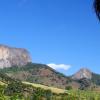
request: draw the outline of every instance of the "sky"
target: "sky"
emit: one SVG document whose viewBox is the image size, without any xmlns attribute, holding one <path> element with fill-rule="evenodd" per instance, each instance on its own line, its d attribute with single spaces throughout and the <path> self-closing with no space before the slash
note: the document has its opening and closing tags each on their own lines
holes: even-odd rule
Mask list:
<svg viewBox="0 0 100 100">
<path fill-rule="evenodd" d="M 85 67 L 89 68 L 92 72 L 100 73 L 100 24 L 98 20 L 95 15 L 93 7 L 93 0 L 0 0 L 0 44 L 5 44 L 13 47 L 26 48 L 30 53 L 32 57 L 32 61 L 35 63 L 41 63 L 49 65 L 58 71 L 59 71 L 67 75 L 70 75 L 74 73 L 80 69 L 80 68 Z"/>
</svg>

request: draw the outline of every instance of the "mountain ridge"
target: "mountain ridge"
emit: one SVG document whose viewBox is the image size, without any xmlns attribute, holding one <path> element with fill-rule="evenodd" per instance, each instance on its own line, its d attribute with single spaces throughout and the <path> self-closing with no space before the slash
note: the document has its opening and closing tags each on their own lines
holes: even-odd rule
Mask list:
<svg viewBox="0 0 100 100">
<path fill-rule="evenodd" d="M 72 76 L 67 76 L 59 72 L 58 72 L 50 67 L 44 64 L 30 63 L 27 64 L 27 65 L 20 67 L 16 66 L 7 68 L 0 69 L 0 72 L 6 73 L 8 76 L 14 79 L 19 79 L 17 80 L 25 81 L 33 83 L 40 84 L 48 86 L 51 86 L 64 89 L 69 86 L 70 86 L 75 89 L 79 89 L 83 83 L 84 86 L 84 82 L 83 79 L 85 79 L 85 82 L 89 84 L 96 84 L 98 86 L 100 86 L 100 75 L 98 74 L 96 74 L 92 72 L 91 71 L 92 77 L 91 79 L 87 79 L 84 77 L 81 79 L 73 79 Z M 92 86 L 94 85 L 90 85 Z"/>
<path fill-rule="evenodd" d="M 14 79 L 17 79 L 21 81 L 25 81 L 33 83 L 41 84 L 45 85 L 52 86 L 59 88 L 65 89 L 66 87 L 71 86 L 72 88 L 79 89 L 82 85 L 82 90 L 83 88 L 83 87 L 95 84 L 95 85 L 100 86 L 100 74 L 97 74 L 93 72 L 86 68 L 82 68 L 71 76 L 67 76 L 61 73 L 56 71 L 56 70 L 45 64 L 32 63 L 31 58 L 29 53 L 26 49 L 20 48 L 16 48 L 4 45 L 0 45 L 0 67 L 0 72 L 2 72 L 10 77 Z"/>
</svg>

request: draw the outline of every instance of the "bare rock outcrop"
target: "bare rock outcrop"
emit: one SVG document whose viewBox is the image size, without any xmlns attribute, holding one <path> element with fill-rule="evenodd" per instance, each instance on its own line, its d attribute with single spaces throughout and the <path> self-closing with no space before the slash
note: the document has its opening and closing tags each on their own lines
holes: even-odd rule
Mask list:
<svg viewBox="0 0 100 100">
<path fill-rule="evenodd" d="M 18 65 L 16 66 L 21 66 L 25 65 L 30 62 L 31 62 L 31 58 L 29 53 L 26 49 L 20 48 L 15 48 L 4 45 L 0 45 L 0 68 L 9 67 L 14 66 Z"/>
<path fill-rule="evenodd" d="M 74 79 L 83 79 L 81 78 L 91 79 L 92 77 L 92 73 L 89 69 L 85 68 L 83 68 L 81 69 L 71 77 Z"/>
</svg>

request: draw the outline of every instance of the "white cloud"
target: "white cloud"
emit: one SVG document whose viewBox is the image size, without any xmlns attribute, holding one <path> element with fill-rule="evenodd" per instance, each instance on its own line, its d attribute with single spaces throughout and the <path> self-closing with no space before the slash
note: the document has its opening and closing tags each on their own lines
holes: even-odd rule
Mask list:
<svg viewBox="0 0 100 100">
<path fill-rule="evenodd" d="M 70 67 L 71 69 L 71 65 L 61 64 L 57 64 L 51 63 L 46 65 L 48 65 L 48 66 L 56 70 L 60 69 L 64 70 L 68 70 Z"/>
</svg>

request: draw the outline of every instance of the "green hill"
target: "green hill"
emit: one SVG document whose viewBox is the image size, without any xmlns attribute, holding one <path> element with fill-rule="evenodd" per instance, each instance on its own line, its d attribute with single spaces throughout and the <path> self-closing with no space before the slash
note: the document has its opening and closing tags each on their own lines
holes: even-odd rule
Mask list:
<svg viewBox="0 0 100 100">
<path fill-rule="evenodd" d="M 93 88 L 94 86 L 98 87 L 96 86 L 100 86 L 100 75 L 98 74 L 96 74 L 88 70 L 81 70 L 81 73 L 80 71 L 75 74 L 75 77 L 78 78 L 82 75 L 80 74 L 83 73 L 83 75 L 86 75 L 87 73 L 88 77 L 91 77 L 91 79 L 87 79 L 87 77 L 84 82 L 82 79 L 73 79 L 74 78 L 70 76 L 66 76 L 61 73 L 60 73 L 48 66 L 44 64 L 30 63 L 28 63 L 28 64 L 22 67 L 18 66 L 15 66 L 7 68 L 0 69 L 0 72 L 4 73 L 5 74 L 6 74 L 13 79 L 16 79 L 21 81 L 25 81 L 27 82 L 39 84 L 51 87 L 61 88 L 62 89 L 66 89 L 66 87 L 70 86 L 74 89 L 76 89 L 85 87 L 90 86 L 91 89 L 91 87 Z M 88 85 L 86 84 L 89 83 Z M 86 87 L 85 89 L 87 89 Z M 81 81 L 82 80 L 82 83 Z"/>
<path fill-rule="evenodd" d="M 58 72 L 46 65 L 42 64 L 41 64 L 30 63 L 22 67 L 13 66 L 13 67 L 1 69 L 0 72 L 5 73 L 9 76 L 14 79 L 19 79 L 17 80 L 25 81 L 33 83 L 42 84 L 42 85 L 51 86 L 59 88 L 65 89 L 65 88 L 68 84 L 72 82 L 72 79 L 70 77 L 66 77 L 66 76 Z"/>
<path fill-rule="evenodd" d="M 54 70 L 53 70 L 47 66 L 44 65 L 38 64 L 29 64 L 23 67 L 17 67 L 5 68 L 0 70 L 0 100 L 100 100 L 100 92 L 92 90 L 93 91 L 89 90 L 73 90 L 75 89 L 70 90 L 61 89 L 50 86 L 39 84 L 33 83 L 17 80 L 18 79 L 13 77 L 15 76 L 8 77 L 11 75 L 16 75 L 16 72 L 18 76 L 18 72 L 22 73 L 23 69 L 25 71 L 30 71 L 30 72 L 32 71 L 33 73 L 33 68 L 34 70 L 37 65 L 40 67 L 38 67 L 38 72 L 42 67 L 44 68 L 46 67 L 47 68 L 52 72 L 56 73 L 54 74 L 62 78 L 67 78 L 68 82 L 67 86 L 70 83 L 71 85 L 73 84 L 74 86 L 74 80 L 71 80 L 70 77 L 67 77 L 59 73 Z M 87 79 L 81 79 L 81 80 L 76 82 L 75 80 L 75 82 L 79 84 L 79 83 L 82 84 L 79 82 L 85 82 L 85 84 L 88 82 Z M 97 77 L 97 79 L 99 79 L 98 77 L 100 76 L 96 76 L 93 78 Z M 30 67 L 28 70 L 29 65 L 30 65 Z M 39 71 L 40 75 L 43 75 L 40 73 Z M 47 75 L 46 72 L 45 75 Z M 25 77 L 25 76 L 26 75 L 22 76 Z M 69 87 L 65 88 L 67 89 Z M 40 66 L 38 65 L 42 65 Z M 47 72 L 47 69 L 46 70 Z M 5 74 L 6 73 L 8 74 Z"/>
</svg>

